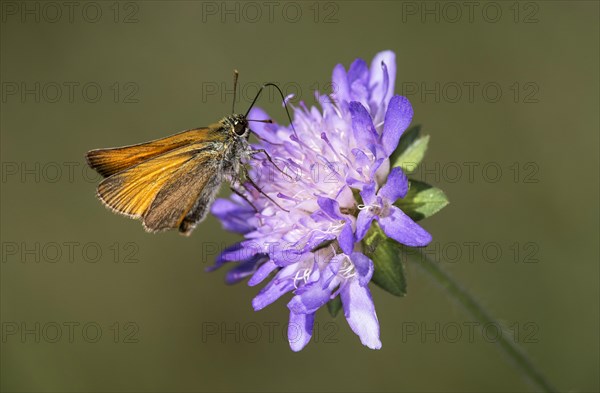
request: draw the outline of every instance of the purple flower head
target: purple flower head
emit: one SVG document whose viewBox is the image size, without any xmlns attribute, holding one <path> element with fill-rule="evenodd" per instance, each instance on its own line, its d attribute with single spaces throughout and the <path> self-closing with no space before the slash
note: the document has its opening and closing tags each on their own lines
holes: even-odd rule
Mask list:
<svg viewBox="0 0 600 393">
<path fill-rule="evenodd" d="M 386 51 L 376 55 L 370 67 L 361 59 L 354 61 L 347 72 L 341 64 L 335 67 L 332 75 L 335 96 L 318 96 L 321 108 L 307 107 L 302 103 L 293 109 L 294 128 L 272 124 L 254 123 L 253 130 L 261 140 L 254 148 L 263 149 L 273 158 L 274 164 L 264 154 L 256 153 L 250 161 L 250 176 L 260 188 L 260 192 L 246 183 L 241 191 L 245 198 L 236 195 L 215 202 L 211 210 L 226 229 L 244 235 L 243 241 L 222 251 L 213 269 L 232 262 L 236 265 L 227 275 L 227 282 L 235 282 L 250 276 L 248 283 L 252 286 L 267 282 L 252 301 L 254 310 L 260 310 L 291 291 L 288 338 L 293 351 L 301 350 L 311 339 L 315 312 L 339 295 L 348 325 L 368 348 L 380 349 L 379 326 L 369 288 L 374 269 L 373 261 L 363 253 L 361 241 L 375 219 L 388 237 L 410 246 L 424 246 L 431 240 L 431 236 L 393 204 L 408 191 L 408 180 L 399 168 L 390 169 L 389 158 L 412 119 L 413 112 L 409 101 L 404 97 L 393 95 L 396 69 L 394 52 Z M 269 118 L 263 110 L 254 108 L 248 117 L 254 119 Z M 356 200 L 359 192 L 363 201 Z"/>
</svg>

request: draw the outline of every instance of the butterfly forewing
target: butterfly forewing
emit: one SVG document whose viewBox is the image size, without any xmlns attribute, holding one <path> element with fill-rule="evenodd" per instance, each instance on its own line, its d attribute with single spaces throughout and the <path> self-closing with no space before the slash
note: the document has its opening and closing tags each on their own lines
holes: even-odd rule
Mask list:
<svg viewBox="0 0 600 393">
<path fill-rule="evenodd" d="M 141 217 L 150 206 L 154 198 L 170 177 L 180 170 L 182 165 L 192 158 L 191 152 L 184 147 L 138 164 L 128 169 L 124 170 L 105 179 L 98 185 L 98 195 L 105 204 L 120 213 L 136 218 Z"/>
<path fill-rule="evenodd" d="M 222 140 L 223 135 L 217 131 L 220 125 L 216 124 L 209 127 L 190 129 L 171 136 L 140 144 L 114 148 L 92 150 L 87 153 L 86 158 L 90 166 L 103 176 L 107 177 L 134 166 L 142 162 L 181 147 L 195 143 L 212 142 Z"/>
</svg>

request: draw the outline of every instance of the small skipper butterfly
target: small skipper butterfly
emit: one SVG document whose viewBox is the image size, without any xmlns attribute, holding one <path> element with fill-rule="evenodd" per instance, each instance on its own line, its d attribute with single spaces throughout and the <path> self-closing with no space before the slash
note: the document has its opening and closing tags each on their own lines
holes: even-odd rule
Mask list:
<svg viewBox="0 0 600 393">
<path fill-rule="evenodd" d="M 285 105 L 285 99 L 279 87 L 272 83 L 265 83 L 258 92 L 246 114 L 235 114 L 235 94 L 239 72 L 234 71 L 234 98 L 232 114 L 209 126 L 187 130 L 164 138 L 144 143 L 122 147 L 91 150 L 86 155 L 88 165 L 104 177 L 97 189 L 98 198 L 113 211 L 135 219 L 141 219 L 146 230 L 152 233 L 176 228 L 181 234 L 189 235 L 198 223 L 205 218 L 223 181 L 229 177 L 235 179 L 239 173 L 246 175 L 246 180 L 261 193 L 260 189 L 249 176 L 241 160 L 261 152 L 279 170 L 265 150 L 252 150 L 248 141 L 251 131 L 247 122 L 252 121 L 271 123 L 271 120 L 248 120 L 247 115 L 266 86 L 273 86 L 278 90 Z M 287 106 L 284 106 L 289 119 L 292 124 Z M 235 193 L 242 194 L 232 188 Z M 276 204 L 271 198 L 263 194 Z"/>
</svg>

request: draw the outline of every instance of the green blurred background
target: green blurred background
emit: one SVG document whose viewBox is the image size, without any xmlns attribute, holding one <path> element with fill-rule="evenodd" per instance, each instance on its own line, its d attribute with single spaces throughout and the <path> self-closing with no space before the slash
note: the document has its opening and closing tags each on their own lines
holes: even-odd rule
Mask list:
<svg viewBox="0 0 600 393">
<path fill-rule="evenodd" d="M 244 111 L 260 82 L 275 81 L 310 104 L 314 88 L 327 89 L 332 69 L 339 62 L 347 66 L 358 56 L 369 61 L 379 50 L 394 49 L 398 59 L 396 91 L 409 95 L 415 110 L 415 120 L 431 138 L 424 171 L 415 175 L 444 189 L 452 204 L 423 224 L 434 236 L 431 254 L 454 275 L 497 317 L 560 391 L 598 391 L 599 347 L 598 189 L 599 7 L 596 1 L 564 2 L 556 1 L 476 3 L 343 1 L 323 2 L 262 3 L 181 1 L 81 2 L 72 8 L 60 3 L 2 1 L 1 38 L 1 228 L 2 252 L 1 273 L 1 387 L 3 391 L 482 391 L 529 391 L 533 389 L 477 329 L 471 340 L 467 328 L 473 320 L 413 264 L 407 264 L 409 294 L 399 299 L 375 287 L 373 294 L 381 326 L 383 349 L 375 352 L 362 347 L 341 316 L 332 321 L 324 309 L 318 315 L 317 338 L 300 353 L 292 353 L 283 335 L 288 315 L 284 299 L 256 314 L 250 304 L 258 289 L 243 284 L 227 287 L 223 282 L 224 271 L 204 273 L 217 248 L 237 240 L 211 216 L 187 239 L 172 233 L 150 236 L 137 222 L 109 213 L 95 197 L 96 175 L 84 169 L 83 156 L 88 149 L 136 143 L 213 122 L 231 111 L 231 70 L 239 68 L 242 93 L 237 107 Z M 275 97 L 265 96 L 261 103 L 279 122 L 285 119 Z"/>
</svg>

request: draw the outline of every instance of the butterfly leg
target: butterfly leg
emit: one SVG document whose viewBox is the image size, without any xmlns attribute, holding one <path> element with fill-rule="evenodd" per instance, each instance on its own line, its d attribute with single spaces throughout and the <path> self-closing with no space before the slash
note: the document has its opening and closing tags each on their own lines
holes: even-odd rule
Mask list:
<svg viewBox="0 0 600 393">
<path fill-rule="evenodd" d="M 278 207 L 284 211 L 288 212 L 290 211 L 284 208 L 268 195 L 262 191 L 262 190 L 252 179 L 249 174 L 247 169 L 243 166 L 242 167 L 242 171 L 246 180 L 260 193 L 272 202 Z"/>
<path fill-rule="evenodd" d="M 248 203 L 253 209 L 256 213 L 259 213 L 259 211 L 256 207 L 243 193 L 232 186 L 230 186 L 231 191 L 240 197 Z"/>
<path fill-rule="evenodd" d="M 243 191 L 239 190 L 235 185 L 238 185 L 245 189 L 249 193 L 253 193 L 247 186 L 247 185 L 240 180 L 233 172 L 231 175 L 231 183 L 230 188 L 232 192 L 239 196 L 249 204 L 257 214 L 259 212 L 258 208 L 251 202 L 249 198 L 244 195 Z M 259 220 L 262 226 L 262 220 L 259 215 Z"/>
<path fill-rule="evenodd" d="M 293 182 L 294 178 L 285 172 L 276 165 L 270 156 L 265 149 L 256 149 L 258 150 L 253 150 L 249 153 L 252 155 L 255 155 L 260 153 L 264 153 L 268 161 L 280 172 L 284 175 L 287 176 Z"/>
</svg>

